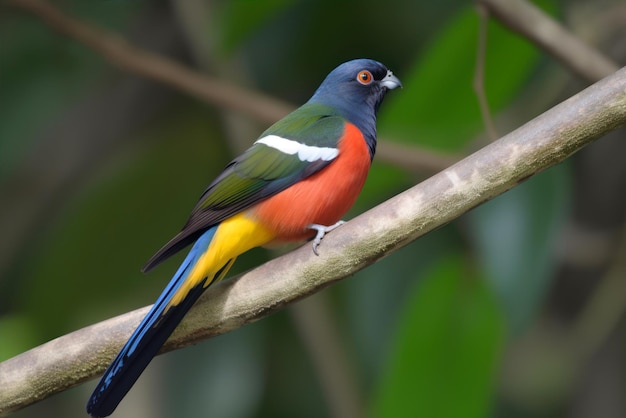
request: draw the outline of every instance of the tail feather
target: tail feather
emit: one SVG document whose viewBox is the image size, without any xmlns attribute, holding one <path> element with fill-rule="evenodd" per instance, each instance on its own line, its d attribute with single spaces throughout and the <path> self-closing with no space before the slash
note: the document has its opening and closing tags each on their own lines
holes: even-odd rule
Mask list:
<svg viewBox="0 0 626 418">
<path fill-rule="evenodd" d="M 171 300 L 184 283 L 193 267 L 197 262 L 199 258 L 208 248 L 215 233 L 217 226 L 208 230 L 196 241 L 189 254 L 151 309 L 106 371 L 91 396 L 87 404 L 87 412 L 94 417 L 104 417 L 110 415 L 133 385 L 152 359 L 157 353 L 187 312 L 208 286 L 216 279 L 220 280 L 232 264 L 232 259 L 214 276 L 206 278 L 192 288 L 177 305 L 170 305 Z"/>
</svg>

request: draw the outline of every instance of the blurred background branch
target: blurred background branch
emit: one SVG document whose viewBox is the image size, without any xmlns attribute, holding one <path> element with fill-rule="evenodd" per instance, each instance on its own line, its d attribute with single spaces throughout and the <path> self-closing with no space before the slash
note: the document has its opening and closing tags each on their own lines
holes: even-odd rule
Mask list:
<svg viewBox="0 0 626 418">
<path fill-rule="evenodd" d="M 112 64 L 121 69 L 164 84 L 217 106 L 240 112 L 261 122 L 271 124 L 296 108 L 294 106 L 260 93 L 241 88 L 223 79 L 215 79 L 206 74 L 202 74 L 176 62 L 134 46 L 119 36 L 68 17 L 45 0 L 7 0 L 11 4 L 33 14 L 55 30 L 73 38 L 99 53 Z M 389 144 L 382 138 L 379 147 L 379 158 L 408 169 L 431 172 L 440 170 L 457 161 L 458 157 L 446 155 L 432 150 L 422 150 L 418 145 L 404 146 Z"/>
<path fill-rule="evenodd" d="M 486 132 L 490 140 L 493 141 L 499 138 L 489 107 L 485 89 L 485 65 L 487 49 L 489 11 L 482 5 L 478 2 L 476 9 L 479 19 L 479 30 L 477 43 L 476 64 L 473 83 L 473 87 L 476 92 L 480 109 L 481 115 Z"/>
<path fill-rule="evenodd" d="M 531 41 L 557 59 L 568 69 L 578 76 L 592 83 L 616 71 L 620 67 L 611 60 L 573 34 L 530 2 L 525 0 L 478 0 L 479 4 L 486 8 L 492 15 L 512 30 Z"/>
<path fill-rule="evenodd" d="M 273 123 L 295 108 L 265 95 L 240 88 L 223 80 L 218 80 L 192 70 L 176 62 L 134 46 L 119 36 L 69 17 L 44 0 L 9 0 L 10 4 L 35 15 L 53 29 L 70 37 L 99 53 L 112 64 L 123 70 L 163 83 L 205 101 L 244 113 L 266 123 Z"/>
</svg>

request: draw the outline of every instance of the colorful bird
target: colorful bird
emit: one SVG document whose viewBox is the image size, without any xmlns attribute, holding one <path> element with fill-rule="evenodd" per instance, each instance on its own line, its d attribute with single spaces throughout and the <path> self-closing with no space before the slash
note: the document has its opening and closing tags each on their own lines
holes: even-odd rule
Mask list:
<svg viewBox="0 0 626 418">
<path fill-rule="evenodd" d="M 150 259 L 141 271 L 146 272 L 185 247 L 195 242 L 188 255 L 156 302 L 104 374 L 88 401 L 87 412 L 94 417 L 104 417 L 111 414 L 194 303 L 207 287 L 223 278 L 237 257 L 248 250 L 265 244 L 313 239 L 313 250 L 316 254 L 323 235 L 341 225 L 340 219 L 354 203 L 364 184 L 376 147 L 376 113 L 387 91 L 401 86 L 400 81 L 381 63 L 367 59 L 357 59 L 340 65 L 329 74 L 308 102 L 267 129 L 248 150 L 228 164 L 223 171 L 208 187 L 199 200 L 182 230 Z"/>
</svg>

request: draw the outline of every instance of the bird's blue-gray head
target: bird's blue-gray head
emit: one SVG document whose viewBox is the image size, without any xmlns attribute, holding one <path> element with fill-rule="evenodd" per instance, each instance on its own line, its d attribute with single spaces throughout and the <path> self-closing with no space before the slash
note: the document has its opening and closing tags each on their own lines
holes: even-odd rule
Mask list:
<svg viewBox="0 0 626 418">
<path fill-rule="evenodd" d="M 308 102 L 319 103 L 332 107 L 343 117 L 358 127 L 365 136 L 373 156 L 376 144 L 376 113 L 387 91 L 403 86 L 399 79 L 381 63 L 370 59 L 356 59 L 342 64 L 331 71 Z"/>
</svg>

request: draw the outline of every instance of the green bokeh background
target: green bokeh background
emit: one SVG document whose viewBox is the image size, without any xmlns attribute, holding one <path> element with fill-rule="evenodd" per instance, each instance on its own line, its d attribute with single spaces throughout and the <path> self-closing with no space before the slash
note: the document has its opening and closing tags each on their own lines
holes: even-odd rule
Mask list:
<svg viewBox="0 0 626 418">
<path fill-rule="evenodd" d="M 610 334 L 595 342 L 591 356 L 579 356 L 569 337 L 595 288 L 615 258 L 615 245 L 609 245 L 604 264 L 576 269 L 568 265 L 565 241 L 585 198 L 579 180 L 589 167 L 577 162 L 588 150 L 547 171 L 316 296 L 242 329 L 156 359 L 115 413 L 119 417 L 346 417 L 344 407 L 366 417 L 587 417 L 602 404 L 606 417 L 626 415 L 619 394 L 626 390 L 625 331 L 620 320 Z M 60 335 L 153 302 L 181 260 L 181 254 L 144 277 L 138 270 L 150 255 L 178 231 L 206 185 L 236 153 L 253 141 L 266 126 L 159 84 L 120 71 L 89 48 L 50 29 L 34 16 L 0 3 L 0 259 L 0 361 Z M 66 14 L 123 36 L 134 44 L 211 75 L 295 104 L 304 102 L 332 67 L 354 57 L 372 57 L 385 63 L 405 84 L 387 97 L 379 115 L 379 135 L 389 141 L 464 156 L 487 142 L 473 86 L 479 22 L 474 5 L 463 1 L 252 1 L 64 1 L 52 3 Z M 508 132 L 585 86 L 541 50 L 492 20 L 489 24 L 485 75 L 486 93 L 500 133 Z M 362 212 L 433 174 L 419 167 L 409 173 L 388 161 L 376 161 L 360 199 L 346 219 Z M 84 404 L 95 382 L 89 382 L 16 413 L 16 417 L 46 416 L 84 417 Z M 545 2 L 538 4 L 556 19 L 574 25 L 582 11 L 596 17 L 620 2 Z M 329 348 L 340 360 L 339 372 L 347 382 L 332 403 L 319 361 L 311 354 L 313 345 Z M 612 218 L 592 211 L 587 225 L 615 237 L 623 222 L 623 206 L 609 200 Z M 238 259 L 233 274 L 256 266 L 276 254 L 260 248 Z M 310 316 L 329 333 L 308 339 L 302 316 Z M 606 386 L 609 400 L 597 401 L 588 379 Z M 585 287 L 573 280 L 583 272 L 592 277 Z M 606 138 L 601 146 L 609 148 L 620 139 Z M 608 378 L 598 371 L 602 366 L 615 372 Z M 592 251 L 595 241 L 580 241 Z M 589 41 L 611 42 L 609 36 Z M 619 187 L 605 194 L 619 195 Z"/>
</svg>

